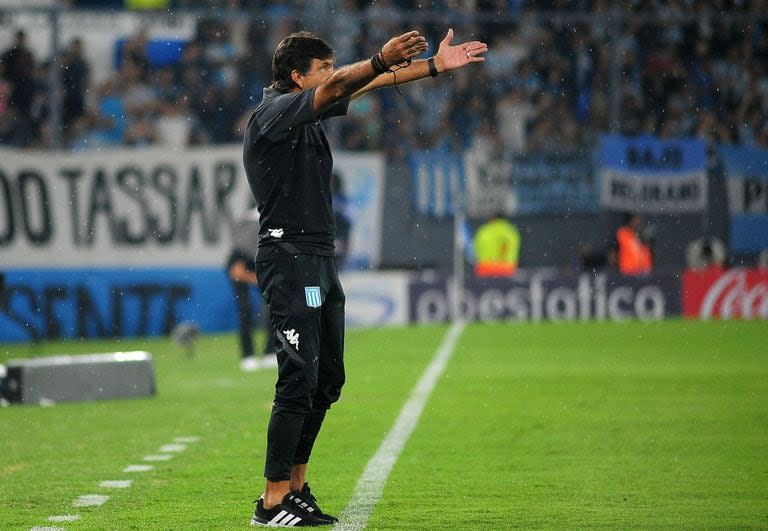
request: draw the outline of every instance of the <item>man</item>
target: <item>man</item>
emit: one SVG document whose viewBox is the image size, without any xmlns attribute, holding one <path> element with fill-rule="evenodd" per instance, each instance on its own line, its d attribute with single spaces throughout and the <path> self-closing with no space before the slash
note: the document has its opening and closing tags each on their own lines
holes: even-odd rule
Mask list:
<svg viewBox="0 0 768 531">
<path fill-rule="evenodd" d="M 477 277 L 511 277 L 516 272 L 521 241 L 520 233 L 517 227 L 506 219 L 502 213 L 497 213 L 477 229 L 473 244 L 475 252 L 475 272 Z"/>
<path fill-rule="evenodd" d="M 330 525 L 337 519 L 321 511 L 306 482 L 307 461 L 327 410 L 338 398 L 345 378 L 343 359 L 344 325 L 344 295 L 334 261 L 334 220 L 331 183 L 332 158 L 321 120 L 345 114 L 350 100 L 377 88 L 424 78 L 482 61 L 487 45 L 477 41 L 451 46 L 453 31 L 449 30 L 436 55 L 428 60 L 411 61 L 427 50 L 426 39 L 415 30 L 390 39 L 374 57 L 334 70 L 334 52 L 323 40 L 308 32 L 294 33 L 279 42 L 272 61 L 273 81 L 249 121 L 244 138 L 244 165 L 262 219 L 255 272 L 272 316 L 273 333 L 278 341 L 278 380 L 267 436 L 264 494 L 258 501 L 251 525 L 287 527 Z"/>
<path fill-rule="evenodd" d="M 640 228 L 642 224 L 642 219 L 640 215 L 636 213 L 627 213 L 624 217 L 624 221 L 621 227 L 616 231 L 617 257 L 618 267 L 621 274 L 634 276 L 650 274 L 652 269 L 653 259 L 651 247 L 641 237 L 640 232 Z"/>
<path fill-rule="evenodd" d="M 16 32 L 14 45 L 0 57 L 0 73 L 10 85 L 9 106 L 5 113 L 0 113 L 0 141 L 24 147 L 34 143 L 39 134 L 38 125 L 32 115 L 32 107 L 37 88 L 35 78 L 36 65 L 34 57 L 27 45 L 26 34 L 22 29 Z M 0 87 L 3 92 L 8 88 Z"/>
<path fill-rule="evenodd" d="M 23 30 L 17 30 L 14 45 L 1 56 L 0 60 L 5 66 L 5 77 L 12 85 L 10 104 L 16 109 L 23 120 L 29 119 L 34 95 L 35 58 L 27 45 L 26 34 Z"/>
<path fill-rule="evenodd" d="M 267 308 L 263 306 L 260 315 L 265 335 L 265 347 L 261 358 L 255 357 L 253 341 L 253 311 L 251 303 L 251 286 L 258 286 L 255 269 L 256 244 L 258 240 L 259 224 L 258 211 L 254 208 L 247 212 L 233 227 L 233 247 L 227 259 L 226 268 L 228 276 L 231 280 L 237 308 L 241 356 L 240 368 L 244 371 L 252 371 L 277 366 L 274 341 Z"/>
</svg>

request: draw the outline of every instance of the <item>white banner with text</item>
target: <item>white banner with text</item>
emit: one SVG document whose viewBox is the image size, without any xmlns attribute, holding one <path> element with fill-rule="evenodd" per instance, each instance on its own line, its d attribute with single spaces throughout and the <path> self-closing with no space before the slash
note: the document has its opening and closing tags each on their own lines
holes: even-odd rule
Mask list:
<svg viewBox="0 0 768 531">
<path fill-rule="evenodd" d="M 231 244 L 231 226 L 253 203 L 243 167 L 241 146 L 234 146 L 176 151 L 155 148 L 118 150 L 79 154 L 0 149 L 0 263 L 2 268 L 148 266 L 209 266 L 223 264 Z M 336 153 L 334 170 L 342 176 L 347 194 L 347 213 L 351 219 L 350 260 L 361 267 L 378 265 L 385 165 L 380 154 Z"/>
</svg>

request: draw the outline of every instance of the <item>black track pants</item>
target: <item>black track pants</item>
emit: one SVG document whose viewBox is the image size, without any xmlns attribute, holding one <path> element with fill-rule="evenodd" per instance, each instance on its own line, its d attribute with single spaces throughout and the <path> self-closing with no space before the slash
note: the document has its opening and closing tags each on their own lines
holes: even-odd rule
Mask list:
<svg viewBox="0 0 768 531">
<path fill-rule="evenodd" d="M 273 331 L 277 341 L 278 375 L 275 398 L 268 430 L 265 477 L 272 481 L 289 480 L 291 465 L 307 463 L 315 440 L 327 410 L 339 398 L 345 377 L 343 358 L 344 338 L 344 294 L 338 278 L 334 257 L 279 252 L 271 259 L 255 263 L 258 281 L 270 312 Z"/>
</svg>

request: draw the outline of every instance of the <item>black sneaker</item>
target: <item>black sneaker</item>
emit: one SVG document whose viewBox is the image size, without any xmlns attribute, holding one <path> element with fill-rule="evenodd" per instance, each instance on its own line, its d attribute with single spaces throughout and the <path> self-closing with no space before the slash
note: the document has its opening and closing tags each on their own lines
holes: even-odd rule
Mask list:
<svg viewBox="0 0 768 531">
<path fill-rule="evenodd" d="M 302 507 L 302 505 L 307 506 L 295 493 L 291 492 L 284 497 L 281 503 L 270 509 L 265 509 L 262 498 L 256 501 L 257 506 L 253 516 L 250 522 L 250 526 L 277 527 L 296 527 L 329 525 L 333 523 L 329 520 L 318 518 L 309 511 Z"/>
<path fill-rule="evenodd" d="M 312 495 L 309 485 L 305 482 L 301 490 L 298 494 L 301 499 L 309 506 L 313 515 L 320 519 L 327 520 L 332 523 L 338 522 L 338 518 L 323 512 L 319 507 L 316 499 L 314 495 Z"/>
</svg>

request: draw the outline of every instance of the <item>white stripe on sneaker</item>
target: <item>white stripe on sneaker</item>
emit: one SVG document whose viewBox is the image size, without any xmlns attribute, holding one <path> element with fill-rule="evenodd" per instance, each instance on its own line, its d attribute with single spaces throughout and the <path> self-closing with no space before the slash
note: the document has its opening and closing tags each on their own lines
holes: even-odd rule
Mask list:
<svg viewBox="0 0 768 531">
<path fill-rule="evenodd" d="M 287 513 L 286 515 L 281 521 L 277 522 L 278 524 L 287 526 L 289 521 L 293 520 L 296 516 L 296 515 L 291 513 Z"/>
<path fill-rule="evenodd" d="M 279 522 L 287 513 L 285 510 L 281 510 L 276 516 L 272 518 L 269 523 L 273 523 L 278 524 Z"/>
<path fill-rule="evenodd" d="M 296 524 L 302 520 L 301 518 L 297 516 L 292 521 L 287 524 L 289 526 L 296 526 Z"/>
</svg>

